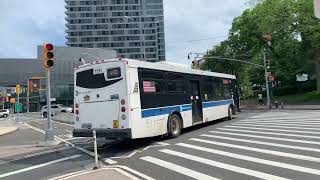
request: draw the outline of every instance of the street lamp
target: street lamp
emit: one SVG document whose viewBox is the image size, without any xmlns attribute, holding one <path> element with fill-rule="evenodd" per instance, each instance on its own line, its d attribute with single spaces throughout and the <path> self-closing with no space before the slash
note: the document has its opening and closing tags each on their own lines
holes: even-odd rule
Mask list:
<svg viewBox="0 0 320 180">
<path fill-rule="evenodd" d="M 142 33 L 140 35 L 142 39 L 142 43 L 143 47 L 142 46 L 143 52 L 143 59 L 146 59 L 145 44 L 145 33 L 143 29 L 144 27 L 143 28 L 144 24 L 142 22 L 138 22 L 131 17 L 127 16 L 124 16 L 124 19 L 125 17 L 128 21 L 129 19 L 132 20 L 132 21 L 137 23 L 139 24 L 139 28 Z"/>
</svg>

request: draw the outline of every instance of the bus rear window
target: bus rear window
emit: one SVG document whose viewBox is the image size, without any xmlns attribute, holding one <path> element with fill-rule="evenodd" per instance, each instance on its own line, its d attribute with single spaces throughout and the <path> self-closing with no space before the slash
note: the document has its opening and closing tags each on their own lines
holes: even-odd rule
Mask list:
<svg viewBox="0 0 320 180">
<path fill-rule="evenodd" d="M 110 69 L 107 70 L 107 78 L 110 79 L 117 78 L 121 77 L 121 70 L 119 66 L 118 68 L 114 68 Z"/>
<path fill-rule="evenodd" d="M 94 74 L 92 69 L 76 73 L 76 86 L 89 89 L 94 89 L 106 87 L 115 83 L 121 80 L 123 79 L 121 79 L 114 80 L 108 81 L 106 80 L 105 75 L 104 73 L 98 74 Z"/>
</svg>

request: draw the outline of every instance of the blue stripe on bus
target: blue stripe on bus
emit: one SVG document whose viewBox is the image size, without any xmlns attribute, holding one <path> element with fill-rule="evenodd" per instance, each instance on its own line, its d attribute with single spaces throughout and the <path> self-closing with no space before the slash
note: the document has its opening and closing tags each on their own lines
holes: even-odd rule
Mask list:
<svg viewBox="0 0 320 180">
<path fill-rule="evenodd" d="M 142 118 L 146 118 L 149 117 L 162 115 L 171 113 L 173 111 L 183 112 L 192 110 L 192 106 L 191 104 L 189 105 L 182 105 L 172 106 L 157 108 L 148 109 L 142 110 Z M 233 100 L 231 99 L 229 100 L 216 101 L 210 102 L 205 102 L 201 104 L 203 104 L 203 108 L 207 108 L 211 107 L 220 106 L 224 105 L 233 104 Z"/>
</svg>

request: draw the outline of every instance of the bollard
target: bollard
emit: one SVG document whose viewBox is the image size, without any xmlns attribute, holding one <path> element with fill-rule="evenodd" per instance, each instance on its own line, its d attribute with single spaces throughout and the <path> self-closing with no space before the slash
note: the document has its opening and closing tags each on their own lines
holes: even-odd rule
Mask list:
<svg viewBox="0 0 320 180">
<path fill-rule="evenodd" d="M 98 160 L 97 145 L 96 131 L 94 129 L 93 131 L 94 144 L 94 148 L 95 160 L 95 167 L 92 169 L 96 170 L 94 169 L 99 169 L 99 166 L 98 162 L 99 164 Z"/>
<path fill-rule="evenodd" d="M 284 103 L 282 102 L 281 104 L 281 108 L 284 109 Z"/>
<path fill-rule="evenodd" d="M 279 105 L 277 100 L 276 102 L 275 100 L 275 105 L 276 109 L 278 109 L 278 105 Z"/>
</svg>

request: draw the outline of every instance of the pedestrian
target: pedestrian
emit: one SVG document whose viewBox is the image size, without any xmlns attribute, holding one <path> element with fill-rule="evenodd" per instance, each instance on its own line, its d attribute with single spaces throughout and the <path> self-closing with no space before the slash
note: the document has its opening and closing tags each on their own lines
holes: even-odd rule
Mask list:
<svg viewBox="0 0 320 180">
<path fill-rule="evenodd" d="M 259 105 L 263 105 L 263 97 L 262 93 L 259 93 L 258 95 L 258 99 Z"/>
</svg>

